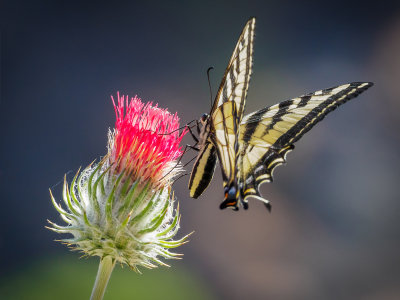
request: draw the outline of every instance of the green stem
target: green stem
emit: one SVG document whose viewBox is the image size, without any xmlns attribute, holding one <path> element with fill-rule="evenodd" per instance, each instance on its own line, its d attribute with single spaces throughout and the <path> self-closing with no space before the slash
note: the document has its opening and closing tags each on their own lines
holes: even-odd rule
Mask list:
<svg viewBox="0 0 400 300">
<path fill-rule="evenodd" d="M 99 268 L 97 274 L 95 283 L 92 292 L 90 300 L 102 300 L 104 295 L 105 290 L 112 272 L 115 265 L 115 260 L 113 260 L 110 256 L 106 256 L 100 260 Z"/>
</svg>

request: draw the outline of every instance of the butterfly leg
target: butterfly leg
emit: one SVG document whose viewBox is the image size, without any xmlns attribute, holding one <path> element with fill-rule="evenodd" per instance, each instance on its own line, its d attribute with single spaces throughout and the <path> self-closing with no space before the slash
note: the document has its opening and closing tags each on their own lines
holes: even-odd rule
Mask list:
<svg viewBox="0 0 400 300">
<path fill-rule="evenodd" d="M 174 168 L 178 166 L 182 159 L 184 155 L 188 150 L 188 149 L 192 149 L 196 151 L 200 151 L 201 150 L 197 147 L 196 147 L 199 142 L 199 140 L 196 136 L 192 131 L 192 126 L 190 126 L 188 125 L 194 121 L 192 121 L 184 126 L 187 128 L 189 132 L 193 139 L 194 139 L 195 143 L 196 144 L 192 145 L 187 144 L 184 149 L 175 166 L 175 167 L 170 170 L 165 176 L 169 174 Z M 184 167 L 194 160 L 194 158 L 191 159 L 191 160 L 182 166 L 183 167 Z M 197 119 L 196 122 L 196 126 L 199 127 Z M 178 180 L 180 178 L 179 176 Z"/>
<path fill-rule="evenodd" d="M 196 144 L 200 141 L 199 140 L 194 134 L 192 131 L 191 127 L 189 126 L 186 127 L 188 128 L 189 132 L 193 139 L 196 143 L 195 145 L 198 145 Z M 198 128 L 198 123 L 197 126 Z"/>
<path fill-rule="evenodd" d="M 178 160 L 177 165 L 181 162 L 183 155 L 189 150 L 187 149 L 192 149 L 196 151 L 200 151 L 200 150 L 197 146 L 196 148 L 197 143 L 196 141 L 195 145 L 191 145 L 187 144 L 184 149 L 181 155 Z M 185 166 L 188 164 L 183 165 Z"/>
<path fill-rule="evenodd" d="M 195 145 L 189 145 L 187 144 L 184 149 L 177 162 L 173 168 L 166 173 L 163 177 L 163 178 L 165 177 L 172 172 L 172 170 L 176 168 L 178 166 L 182 159 L 184 155 L 188 150 L 188 149 L 192 149 L 196 151 L 200 151 L 200 150 L 197 146 L 196 148 L 197 143 L 196 141 Z M 193 157 L 189 162 L 183 165 L 182 167 L 184 167 L 192 161 L 195 159 Z M 180 178 L 179 176 L 178 180 Z"/>
<path fill-rule="evenodd" d="M 197 119 L 196 121 L 196 126 L 198 134 L 199 136 L 201 131 L 201 130 L 199 121 Z"/>
</svg>

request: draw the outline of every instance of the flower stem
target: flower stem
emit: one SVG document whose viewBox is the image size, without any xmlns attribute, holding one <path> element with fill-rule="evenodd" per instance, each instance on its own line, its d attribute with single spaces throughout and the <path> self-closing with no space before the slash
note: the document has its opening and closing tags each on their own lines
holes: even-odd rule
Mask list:
<svg viewBox="0 0 400 300">
<path fill-rule="evenodd" d="M 115 260 L 114 260 L 109 256 L 107 256 L 101 259 L 100 258 L 100 262 L 97 274 L 96 279 L 92 292 L 90 300 L 102 300 L 104 295 L 105 290 L 112 272 L 115 265 Z"/>
</svg>

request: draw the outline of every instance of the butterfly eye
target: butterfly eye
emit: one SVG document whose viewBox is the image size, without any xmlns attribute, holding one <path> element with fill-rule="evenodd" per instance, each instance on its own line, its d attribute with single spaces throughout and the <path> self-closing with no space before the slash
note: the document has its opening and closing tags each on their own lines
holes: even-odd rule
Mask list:
<svg viewBox="0 0 400 300">
<path fill-rule="evenodd" d="M 205 114 L 202 115 L 201 120 L 202 123 L 206 122 L 206 120 L 207 120 L 209 115 L 205 113 Z"/>
</svg>

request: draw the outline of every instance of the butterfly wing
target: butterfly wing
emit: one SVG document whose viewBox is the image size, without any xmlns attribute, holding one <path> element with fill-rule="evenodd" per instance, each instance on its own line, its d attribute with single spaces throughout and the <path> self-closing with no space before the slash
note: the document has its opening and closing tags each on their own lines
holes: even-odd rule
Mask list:
<svg viewBox="0 0 400 300">
<path fill-rule="evenodd" d="M 255 23 L 255 17 L 248 20 L 242 31 L 220 85 L 212 108 L 208 122 L 204 127 L 205 131 L 202 138 L 203 142 L 197 159 L 193 166 L 189 183 L 189 189 L 191 197 L 197 198 L 204 191 L 211 181 L 214 171 L 214 167 L 216 163 L 216 155 L 218 155 L 224 179 L 229 177 L 231 181 L 234 179 L 237 147 L 238 124 L 242 118 L 250 77 L 252 70 L 252 59 L 254 35 Z M 223 109 L 224 103 L 230 103 Z M 229 127 L 224 127 L 227 123 Z"/>
<path fill-rule="evenodd" d="M 216 164 L 217 158 L 216 154 L 216 150 L 213 144 L 208 140 L 203 147 L 201 147 L 200 151 L 194 164 L 192 170 L 189 182 L 189 189 L 190 197 L 194 198 L 198 198 L 208 186 L 213 176 Z"/>
<path fill-rule="evenodd" d="M 233 101 L 236 103 L 237 110 L 237 114 L 240 119 L 242 118 L 251 74 L 252 73 L 253 53 L 253 49 L 255 25 L 255 18 L 251 18 L 247 22 L 239 38 L 229 62 L 218 90 L 210 115 L 212 116 L 216 109 L 221 106 L 224 102 Z"/>
<path fill-rule="evenodd" d="M 255 23 L 255 18 L 251 18 L 246 24 L 240 36 L 226 70 L 216 97 L 211 114 L 210 122 L 211 122 L 210 138 L 216 148 L 219 161 L 222 173 L 224 187 L 225 197 L 222 207 L 230 206 L 237 209 L 237 200 L 239 195 L 237 184 L 237 178 L 238 170 L 237 165 L 239 144 L 238 146 L 239 125 L 243 115 L 250 79 L 252 72 L 253 50 Z"/>
<path fill-rule="evenodd" d="M 236 103 L 233 101 L 228 101 L 219 106 L 212 116 L 212 133 L 210 137 L 216 147 L 221 168 L 224 185 L 224 187 L 230 186 L 232 183 L 236 182 L 237 169 L 236 165 L 238 148 L 238 135 L 239 121 Z"/>
<path fill-rule="evenodd" d="M 294 99 L 288 100 L 264 109 L 262 109 L 244 117 L 240 125 L 238 169 L 239 186 L 242 200 L 247 203 L 246 198 L 251 196 L 263 201 L 270 210 L 269 202 L 261 196 L 258 189 L 260 184 L 272 181 L 272 174 L 275 167 L 285 162 L 285 157 L 288 152 L 294 148 L 293 144 L 298 140 L 317 123 L 323 119 L 327 114 L 335 109 L 340 105 L 353 98 L 368 88 L 372 86 L 372 83 L 360 83 L 356 82 L 311 93 Z"/>
</svg>

